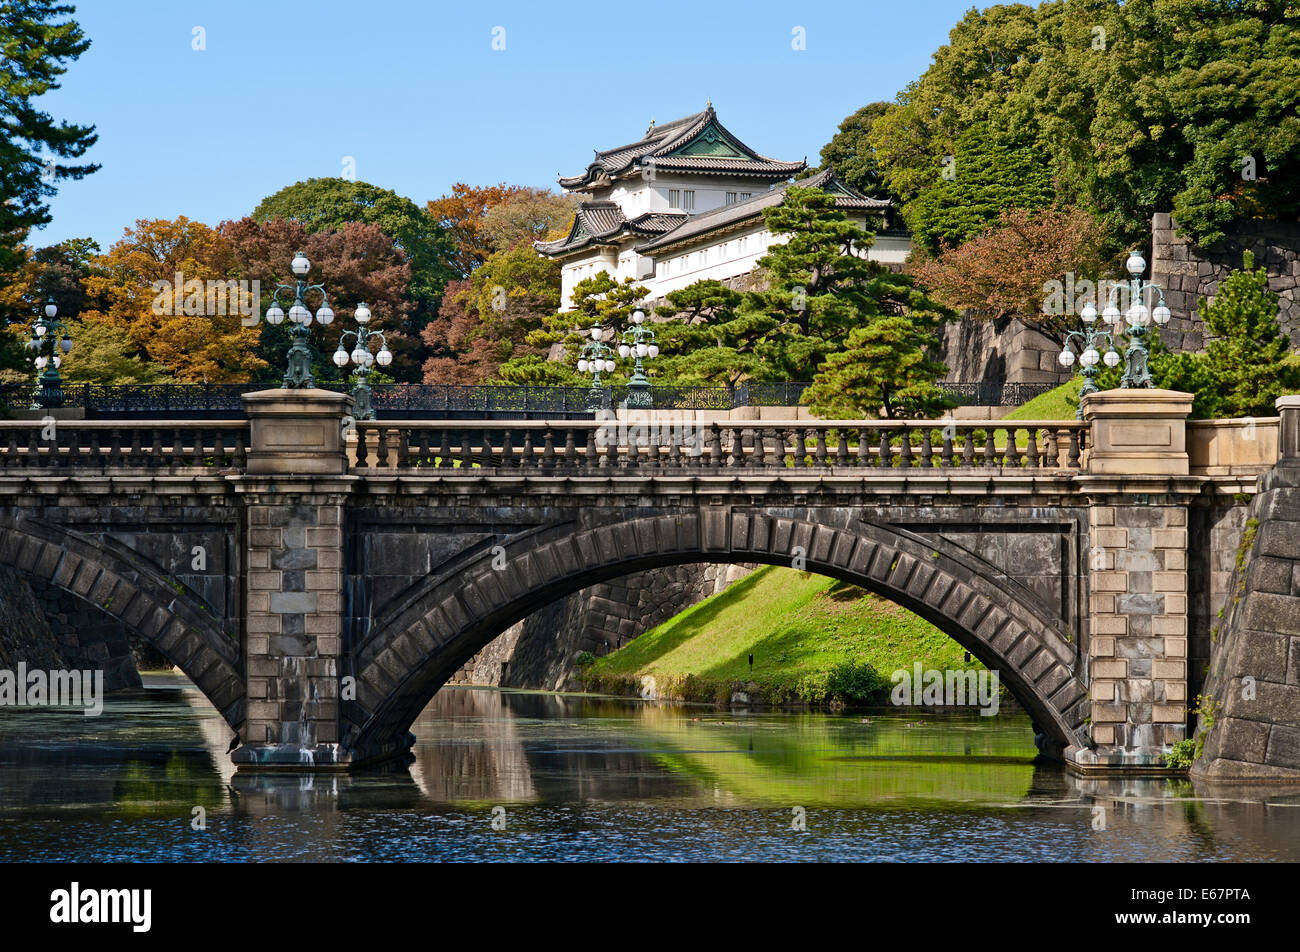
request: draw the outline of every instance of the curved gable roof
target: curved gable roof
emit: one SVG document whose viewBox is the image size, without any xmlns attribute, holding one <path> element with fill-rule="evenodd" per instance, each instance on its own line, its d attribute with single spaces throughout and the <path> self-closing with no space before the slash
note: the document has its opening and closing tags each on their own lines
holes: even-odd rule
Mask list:
<svg viewBox="0 0 1300 952">
<path fill-rule="evenodd" d="M 786 178 L 806 168 L 806 162 L 784 162 L 758 154 L 721 125 L 711 104 L 705 111 L 659 126 L 652 125 L 643 138 L 635 142 L 596 153 L 593 161 L 581 175 L 558 178 L 559 185 L 567 189 L 579 189 L 591 186 L 603 179 L 611 179 L 651 164 L 658 168 L 688 173 L 745 175 L 775 179 Z"/>
</svg>

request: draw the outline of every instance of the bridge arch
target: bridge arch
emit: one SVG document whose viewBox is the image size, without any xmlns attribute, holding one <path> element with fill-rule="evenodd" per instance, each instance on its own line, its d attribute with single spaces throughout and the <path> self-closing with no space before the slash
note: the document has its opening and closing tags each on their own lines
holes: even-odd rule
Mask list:
<svg viewBox="0 0 1300 952">
<path fill-rule="evenodd" d="M 81 600 L 121 622 L 126 629 L 159 651 L 182 671 L 211 702 L 235 730 L 245 721 L 245 689 L 237 645 L 189 591 L 180 591 L 139 555 L 107 538 L 97 538 L 60 525 L 0 514 L 0 563 L 37 578 Z"/>
<path fill-rule="evenodd" d="M 752 562 L 790 566 L 797 555 L 807 570 L 853 583 L 906 607 L 947 633 L 999 676 L 1058 752 L 1078 744 L 1087 713 L 1087 689 L 1076 673 L 1081 669 L 1078 647 L 1059 619 L 1051 617 L 1023 585 L 956 545 L 852 517 L 847 510 L 834 510 L 825 517 L 792 511 L 787 514 L 705 507 L 689 513 L 640 517 L 601 525 L 551 527 L 505 540 L 505 569 L 494 570 L 492 546 L 480 546 L 459 563 L 427 579 L 378 622 L 354 650 L 357 698 L 343 706 L 345 736 L 358 755 L 400 748 L 411 724 L 446 680 L 499 633 L 541 605 L 606 579 L 660 566 L 693 562 Z"/>
</svg>

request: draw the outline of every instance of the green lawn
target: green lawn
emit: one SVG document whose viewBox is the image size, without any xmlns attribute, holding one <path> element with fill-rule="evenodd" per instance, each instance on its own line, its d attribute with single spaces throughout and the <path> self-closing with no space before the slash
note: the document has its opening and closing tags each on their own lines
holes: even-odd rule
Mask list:
<svg viewBox="0 0 1300 952">
<path fill-rule="evenodd" d="M 1008 420 L 1072 420 L 1076 417 L 1080 389 L 1082 385 L 1082 378 L 1075 377 L 1060 386 L 1029 401 L 1002 418 Z"/>
<path fill-rule="evenodd" d="M 939 630 L 903 608 L 856 587 L 816 575 L 768 565 L 629 643 L 625 648 L 599 660 L 585 672 L 589 689 L 614 693 L 637 693 L 646 677 L 653 677 L 657 696 L 702 701 L 729 700 L 732 691 L 752 682 L 747 690 L 769 703 L 851 701 L 883 698 L 892 672 L 920 661 L 928 668 L 981 668 L 978 661 L 965 662 L 963 649 Z M 747 661 L 750 653 L 755 656 L 752 675 Z"/>
</svg>

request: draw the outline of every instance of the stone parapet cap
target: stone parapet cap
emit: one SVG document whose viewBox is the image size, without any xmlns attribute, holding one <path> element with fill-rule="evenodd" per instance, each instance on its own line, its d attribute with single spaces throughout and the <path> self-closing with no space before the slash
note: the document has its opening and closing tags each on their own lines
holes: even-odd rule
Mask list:
<svg viewBox="0 0 1300 952">
<path fill-rule="evenodd" d="M 1088 422 L 1097 417 L 1178 417 L 1185 419 L 1190 412 L 1194 398 L 1192 394 L 1169 390 L 1150 388 L 1131 388 L 1098 391 L 1086 395 L 1082 400 L 1084 421 Z"/>
<path fill-rule="evenodd" d="M 353 400 L 349 394 L 315 388 L 290 389 L 286 388 L 275 388 L 242 394 L 242 401 L 247 409 L 257 408 L 260 412 L 275 412 L 280 406 L 301 408 L 305 405 L 319 404 L 322 409 L 327 408 L 332 412 Z"/>
<path fill-rule="evenodd" d="M 839 504 L 846 494 L 950 497 L 1035 496 L 1059 499 L 1078 495 L 1074 471 L 1031 476 L 970 475 L 890 476 L 837 475 L 829 469 L 803 475 L 784 472 L 739 475 L 725 470 L 712 473 L 686 471 L 636 474 L 623 471 L 607 476 L 583 473 L 527 474 L 480 471 L 465 475 L 388 471 L 365 475 L 357 491 L 378 495 L 471 495 L 484 492 L 513 495 L 641 496 L 664 497 L 795 495 L 824 498 L 827 505 Z"/>
<path fill-rule="evenodd" d="M 1222 481 L 1233 489 L 1247 482 L 1235 477 L 1220 479 L 1208 477 L 1184 475 L 1100 474 L 1085 474 L 1075 477 L 1077 491 L 1090 497 L 1102 495 L 1166 495 L 1201 496 L 1207 485 L 1215 486 Z M 1253 486 L 1253 479 L 1248 482 Z"/>
<path fill-rule="evenodd" d="M 350 497 L 355 491 L 358 483 L 366 478 L 358 475 L 312 474 L 293 474 L 280 476 L 267 474 L 254 474 L 228 477 L 236 493 L 243 495 L 262 494 L 279 498 L 289 494 L 308 494 L 317 496 L 329 494 Z"/>
</svg>

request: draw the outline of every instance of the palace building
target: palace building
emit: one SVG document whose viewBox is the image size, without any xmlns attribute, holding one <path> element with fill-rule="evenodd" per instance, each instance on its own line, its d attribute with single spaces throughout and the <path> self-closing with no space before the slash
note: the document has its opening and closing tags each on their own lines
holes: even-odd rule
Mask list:
<svg viewBox="0 0 1300 952">
<path fill-rule="evenodd" d="M 722 126 L 711 104 L 702 112 L 662 125 L 651 124 L 642 140 L 597 153 L 583 174 L 557 180 L 565 191 L 583 196 L 569 234 L 561 240 L 534 243 L 539 253 L 562 261 L 562 309 L 571 309 L 574 284 L 603 270 L 619 281 L 631 276 L 647 288 L 652 299 L 706 278 L 725 280 L 749 273 L 771 245 L 785 240 L 766 231 L 762 212 L 784 200 L 784 191 L 807 166 L 806 161 L 786 162 L 759 155 Z M 849 217 L 876 230 L 877 238 L 867 256 L 884 264 L 901 265 L 911 247 L 907 233 L 891 228 L 891 202 L 865 196 L 839 179 L 830 169 L 795 183 L 829 191 Z"/>
</svg>

